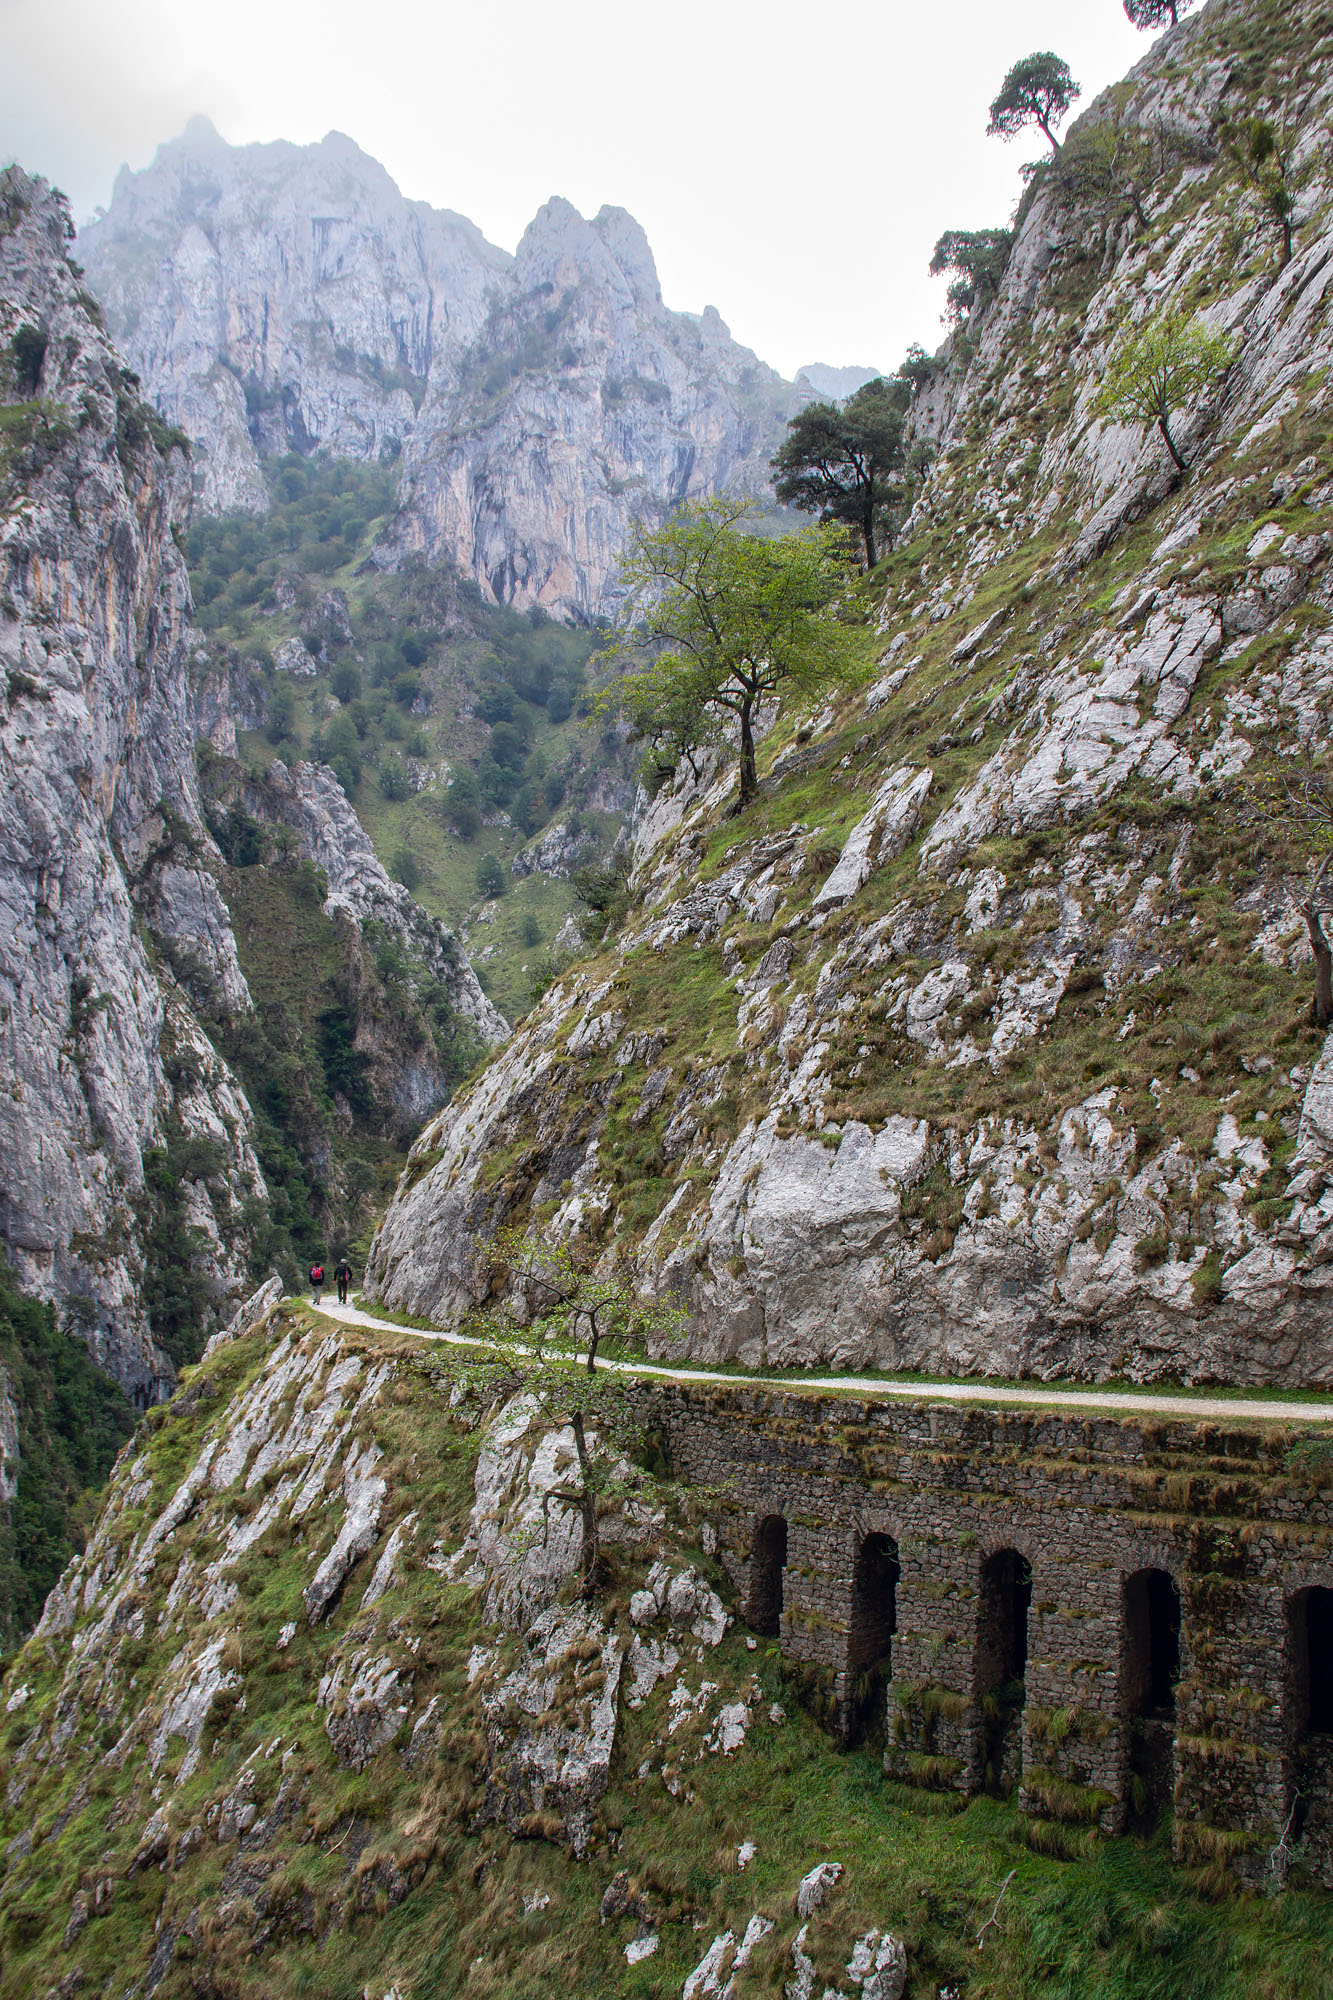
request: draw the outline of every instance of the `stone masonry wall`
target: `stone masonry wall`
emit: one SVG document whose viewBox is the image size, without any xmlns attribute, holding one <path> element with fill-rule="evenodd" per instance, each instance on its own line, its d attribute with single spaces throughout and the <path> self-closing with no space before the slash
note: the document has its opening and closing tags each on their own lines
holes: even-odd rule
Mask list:
<svg viewBox="0 0 1333 2000">
<path fill-rule="evenodd" d="M 1177 1857 L 1258 1880 L 1285 1877 L 1291 1856 L 1333 1887 L 1333 1646 L 1322 1639 L 1333 1593 L 1333 1449 L 1301 1429 L 1296 1405 L 1290 1427 L 988 1410 L 674 1385 L 653 1392 L 654 1413 L 679 1476 L 719 1487 L 720 1553 L 756 1623 L 780 1582 L 782 1653 L 827 1679 L 845 1729 L 885 1730 L 887 1771 L 906 1782 L 969 1791 L 1020 1784 L 1022 1804 L 1052 1829 L 1097 1823 L 1112 1833 L 1172 1806 Z M 867 1674 L 866 1659 L 892 1627 L 889 1655 Z M 776 1575 L 781 1521 L 786 1523 L 785 1563 Z"/>
</svg>

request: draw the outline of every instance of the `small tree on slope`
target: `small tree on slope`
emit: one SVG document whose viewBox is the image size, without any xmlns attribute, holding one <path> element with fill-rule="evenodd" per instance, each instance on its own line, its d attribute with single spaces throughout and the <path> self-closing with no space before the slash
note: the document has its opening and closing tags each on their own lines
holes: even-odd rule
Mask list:
<svg viewBox="0 0 1333 2000">
<path fill-rule="evenodd" d="M 947 316 L 955 325 L 973 311 L 984 309 L 997 293 L 1014 240 L 1011 230 L 988 229 L 979 231 L 948 230 L 938 239 L 928 267 L 932 276 L 952 271 L 956 274 L 950 283 L 946 294 Z"/>
<path fill-rule="evenodd" d="M 839 621 L 833 608 L 848 586 L 846 532 L 832 523 L 769 539 L 743 532 L 754 502 L 720 496 L 684 506 L 658 529 L 636 528 L 619 572 L 628 593 L 618 635 L 599 657 L 604 662 L 631 666 L 597 698 L 597 714 L 620 711 L 640 735 L 657 741 L 665 731 L 680 743 L 709 740 L 721 722 L 734 718 L 739 738 L 740 810 L 758 789 L 754 733 L 757 710 L 767 697 L 793 692 L 807 698 L 857 684 L 868 675 L 868 653 L 858 632 Z"/>
<path fill-rule="evenodd" d="M 651 1335 L 664 1340 L 680 1329 L 684 1316 L 672 1305 L 639 1296 L 623 1266 L 598 1273 L 575 1246 L 551 1244 L 509 1229 L 500 1233 L 492 1247 L 495 1270 L 510 1287 L 503 1304 L 488 1313 L 475 1313 L 464 1326 L 481 1344 L 481 1355 L 462 1369 L 464 1379 L 484 1396 L 525 1396 L 549 1426 L 570 1431 L 573 1454 L 544 1498 L 544 1517 L 552 1505 L 577 1517 L 580 1530 L 580 1584 L 585 1597 L 595 1594 L 602 1577 L 600 1522 L 605 1514 L 651 1485 L 648 1475 L 632 1465 L 646 1443 L 633 1378 L 596 1367 L 600 1342 L 612 1338 L 641 1349 Z"/>
<path fill-rule="evenodd" d="M 1295 209 L 1295 137 L 1284 124 L 1262 117 L 1253 117 L 1223 129 L 1223 143 L 1254 197 L 1263 217 L 1276 231 L 1280 242 L 1278 270 L 1284 269 L 1292 256 Z"/>
<path fill-rule="evenodd" d="M 831 400 L 810 403 L 793 417 L 772 464 L 775 494 L 779 502 L 855 528 L 862 538 L 867 569 L 877 562 L 876 526 L 903 493 L 902 476 L 906 467 L 905 416 L 910 400 L 910 385 L 878 379 L 863 386 L 840 406 Z"/>
<path fill-rule="evenodd" d="M 987 135 L 1011 138 L 1033 123 L 1040 128 L 1058 156 L 1061 147 L 1051 126 L 1064 118 L 1081 91 L 1064 60 L 1050 52 L 1041 52 L 1020 60 L 1010 69 L 991 107 Z"/>
<path fill-rule="evenodd" d="M 1178 471 L 1183 472 L 1188 468 L 1171 430 L 1171 414 L 1191 402 L 1230 367 L 1235 351 L 1231 336 L 1193 321 L 1175 309 L 1169 309 L 1130 331 L 1114 355 L 1094 405 L 1096 412 L 1119 423 L 1156 424 Z"/>
</svg>

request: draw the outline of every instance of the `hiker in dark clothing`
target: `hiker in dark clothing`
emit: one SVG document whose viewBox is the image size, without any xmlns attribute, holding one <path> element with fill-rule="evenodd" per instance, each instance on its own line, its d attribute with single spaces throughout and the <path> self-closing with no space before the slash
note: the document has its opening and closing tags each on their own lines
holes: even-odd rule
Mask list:
<svg viewBox="0 0 1333 2000">
<path fill-rule="evenodd" d="M 318 1308 L 325 1280 L 323 1265 L 317 1261 L 310 1268 L 309 1274 L 313 1297 L 313 1304 Z"/>
<path fill-rule="evenodd" d="M 334 1275 L 337 1286 L 339 1304 L 346 1305 L 348 1301 L 348 1297 L 352 1275 L 352 1271 L 348 1261 L 344 1255 L 337 1264 Z"/>
</svg>

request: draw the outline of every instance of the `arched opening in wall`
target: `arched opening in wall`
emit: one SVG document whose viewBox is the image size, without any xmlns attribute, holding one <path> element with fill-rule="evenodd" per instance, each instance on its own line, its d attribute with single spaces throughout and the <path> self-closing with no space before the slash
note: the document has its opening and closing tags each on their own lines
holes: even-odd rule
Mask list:
<svg viewBox="0 0 1333 2000">
<path fill-rule="evenodd" d="M 1314 1586 L 1296 1593 L 1287 1603 L 1287 1685 L 1288 1727 L 1298 1743 L 1316 1735 L 1333 1734 L 1333 1590 Z"/>
<path fill-rule="evenodd" d="M 754 1539 L 746 1620 L 754 1632 L 766 1636 L 779 1636 L 784 1598 L 784 1571 L 787 1553 L 788 1530 L 785 1518 L 775 1514 L 763 1517 L 758 1523 Z"/>
<path fill-rule="evenodd" d="M 1296 1593 L 1286 1602 L 1286 1658 L 1284 1678 L 1284 1736 L 1290 1760 L 1290 1837 L 1298 1838 L 1312 1832 L 1322 1841 L 1328 1838 L 1329 1809 L 1326 1803 L 1333 1788 L 1333 1590 L 1312 1586 Z"/>
<path fill-rule="evenodd" d="M 983 1562 L 979 1578 L 974 1684 L 981 1719 L 980 1782 L 985 1789 L 1006 1795 L 1021 1778 L 1021 1744 L 1032 1576 L 1029 1560 L 1011 1547 L 998 1551 Z"/>
<path fill-rule="evenodd" d="M 1174 1778 L 1175 1698 L 1180 1669 L 1181 1602 L 1175 1580 L 1161 1568 L 1147 1568 L 1131 1574 L 1124 1581 L 1122 1599 L 1123 1632 L 1121 1673 L 1122 1705 L 1129 1732 L 1130 1817 L 1136 1823 L 1149 1824 L 1170 1801 Z"/>
<path fill-rule="evenodd" d="M 847 1732 L 851 1741 L 882 1742 L 885 1720 L 886 1691 L 891 1675 L 892 1636 L 896 1628 L 896 1591 L 901 1572 L 896 1541 L 885 1533 L 864 1535 L 858 1546 L 853 1572 L 852 1606 L 847 1661 L 850 1684 Z"/>
</svg>

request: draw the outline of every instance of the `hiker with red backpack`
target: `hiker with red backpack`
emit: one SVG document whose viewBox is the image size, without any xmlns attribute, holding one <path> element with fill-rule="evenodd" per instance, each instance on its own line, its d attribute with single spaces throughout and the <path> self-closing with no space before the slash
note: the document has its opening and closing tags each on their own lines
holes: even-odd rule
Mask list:
<svg viewBox="0 0 1333 2000">
<path fill-rule="evenodd" d="M 309 1276 L 313 1295 L 313 1303 L 315 1307 L 319 1307 L 324 1281 L 324 1269 L 322 1263 L 316 1261 L 310 1268 Z"/>
</svg>

